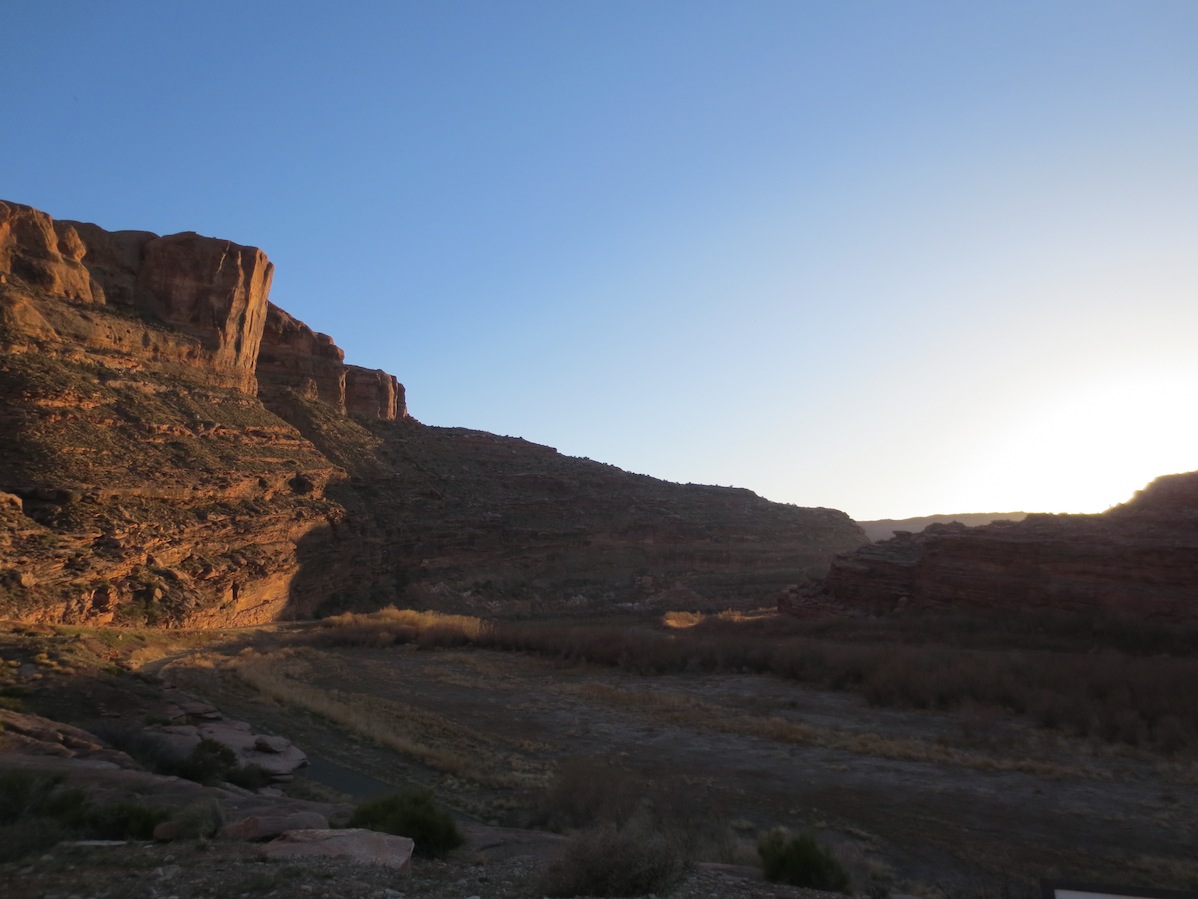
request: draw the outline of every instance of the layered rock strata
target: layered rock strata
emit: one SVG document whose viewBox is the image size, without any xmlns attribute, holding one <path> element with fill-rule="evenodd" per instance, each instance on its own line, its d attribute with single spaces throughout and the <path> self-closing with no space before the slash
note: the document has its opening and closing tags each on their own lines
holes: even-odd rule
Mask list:
<svg viewBox="0 0 1198 899">
<path fill-rule="evenodd" d="M 837 601 L 883 609 L 913 606 L 1009 609 L 1041 609 L 1077 613 L 1105 612 L 1174 621 L 1198 621 L 1198 472 L 1160 477 L 1130 501 L 1099 515 L 1030 515 L 1022 521 L 997 522 L 973 528 L 958 524 L 936 524 L 918 533 L 902 533 L 892 539 L 859 548 L 834 560 L 825 581 L 826 592 Z"/>
<path fill-rule="evenodd" d="M 257 367 L 262 399 L 269 405 L 285 403 L 288 392 L 295 391 L 305 398 L 318 400 L 343 413 L 357 414 L 392 422 L 407 416 L 404 388 L 392 374 L 344 364 L 344 353 L 329 335 L 317 332 L 273 304 L 269 304 Z"/>
<path fill-rule="evenodd" d="M 29 207 L 0 203 L 0 616 L 29 620 L 179 626 L 250 624 L 344 607 L 397 603 L 500 611 L 650 601 L 683 595 L 710 606 L 755 603 L 800 576 L 822 573 L 831 554 L 858 546 L 866 538 L 843 513 L 773 504 L 742 490 L 668 484 L 517 440 L 471 431 L 424 427 L 407 417 L 403 386 L 387 372 L 347 365 L 337 344 L 268 302 L 273 267 L 260 250 L 190 233 L 163 237 L 140 231 L 106 232 L 94 225 L 58 221 Z"/>
</svg>

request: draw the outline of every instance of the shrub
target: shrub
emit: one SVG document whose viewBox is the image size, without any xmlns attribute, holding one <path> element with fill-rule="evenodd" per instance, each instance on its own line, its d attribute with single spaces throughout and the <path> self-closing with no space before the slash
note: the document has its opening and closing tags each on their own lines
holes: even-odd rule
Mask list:
<svg viewBox="0 0 1198 899">
<path fill-rule="evenodd" d="M 661 832 L 642 828 L 616 829 L 608 824 L 573 834 L 566 843 L 560 855 L 551 862 L 540 881 L 539 888 L 544 895 L 555 897 L 590 896 L 631 896 L 665 892 L 681 880 L 687 868 L 684 854 L 674 841 Z"/>
<path fill-rule="evenodd" d="M 17 824 L 36 818 L 52 819 L 67 827 L 78 827 L 86 820 L 88 801 L 86 795 L 79 789 L 58 789 L 62 781 L 62 776 L 13 770 L 0 773 L 0 825 Z"/>
<path fill-rule="evenodd" d="M 562 761 L 552 780 L 538 799 L 531 823 L 558 832 L 587 827 L 603 822 L 622 827 L 631 819 L 650 790 L 650 784 L 635 776 L 624 767 L 588 757 L 577 757 Z"/>
<path fill-rule="evenodd" d="M 255 791 L 263 787 L 269 786 L 275 782 L 274 775 L 255 762 L 247 765 L 234 768 L 227 772 L 225 780 L 230 783 L 243 788 Z"/>
<path fill-rule="evenodd" d="M 13 860 L 49 847 L 63 839 L 84 837 L 108 839 L 150 839 L 156 826 L 170 815 L 166 810 L 125 802 L 94 807 L 86 794 L 80 789 L 61 787 L 62 776 L 22 771 L 0 772 L 0 860 Z"/>
<path fill-rule="evenodd" d="M 440 858 L 462 844 L 465 838 L 448 812 L 436 805 L 430 793 L 417 791 L 387 796 L 359 805 L 351 817 L 348 826 L 365 828 L 407 837 L 415 842 L 414 854 L 427 858 Z"/>
<path fill-rule="evenodd" d="M 223 812 L 218 800 L 205 796 L 175 810 L 167 820 L 172 825 L 168 839 L 205 839 L 215 835 L 223 823 Z"/>
<path fill-rule="evenodd" d="M 849 878 L 847 872 L 831 854 L 822 849 L 810 833 L 794 835 L 782 829 L 774 829 L 758 843 L 758 852 L 761 857 L 765 878 L 771 882 L 780 882 L 801 887 L 847 893 L 849 888 Z"/>
<path fill-rule="evenodd" d="M 207 785 L 215 785 L 225 781 L 231 772 L 237 768 L 236 756 L 232 749 L 214 740 L 202 739 L 188 757 L 178 764 L 176 773 L 180 776 Z"/>
</svg>

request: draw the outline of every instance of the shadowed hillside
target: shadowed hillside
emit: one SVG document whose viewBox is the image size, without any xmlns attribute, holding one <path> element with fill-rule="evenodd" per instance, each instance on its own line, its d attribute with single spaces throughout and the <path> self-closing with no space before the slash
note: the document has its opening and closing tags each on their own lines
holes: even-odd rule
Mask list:
<svg viewBox="0 0 1198 899">
<path fill-rule="evenodd" d="M 1021 521 L 1000 521 L 972 529 L 961 524 L 933 524 L 919 534 L 909 533 L 863 547 L 835 559 L 826 581 L 826 592 L 838 601 L 880 609 L 920 606 L 950 606 L 962 609 L 1039 609 L 1068 612 L 1102 612 L 1179 622 L 1198 620 L 1198 597 L 1193 590 L 1198 577 L 1198 472 L 1160 477 L 1126 503 L 1096 515 L 1030 515 Z"/>
</svg>

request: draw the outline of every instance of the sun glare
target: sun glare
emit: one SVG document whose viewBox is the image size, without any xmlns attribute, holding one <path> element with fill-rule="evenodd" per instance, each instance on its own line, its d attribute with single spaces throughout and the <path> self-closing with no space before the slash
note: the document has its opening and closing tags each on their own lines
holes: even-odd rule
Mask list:
<svg viewBox="0 0 1198 899">
<path fill-rule="evenodd" d="M 1001 435 L 976 461 L 960 482 L 960 508 L 1060 512 L 1098 512 L 1126 500 L 1156 476 L 1198 469 L 1198 419 L 1189 413 L 1198 394 L 1198 374 L 1156 371 L 1075 382 L 1054 392 L 1016 418 L 999 424 Z"/>
</svg>

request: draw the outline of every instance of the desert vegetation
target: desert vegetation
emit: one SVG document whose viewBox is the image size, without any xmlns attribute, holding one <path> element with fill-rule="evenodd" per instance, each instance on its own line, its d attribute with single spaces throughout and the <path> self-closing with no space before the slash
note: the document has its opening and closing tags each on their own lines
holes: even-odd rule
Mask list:
<svg viewBox="0 0 1198 899">
<path fill-rule="evenodd" d="M 436 803 L 431 793 L 424 791 L 410 791 L 403 793 L 389 795 L 358 805 L 347 825 L 408 837 L 415 842 L 415 854 L 427 858 L 441 858 L 461 845 L 466 839 L 450 814 Z"/>
<path fill-rule="evenodd" d="M 61 776 L 22 770 L 1 770 L 0 775 L 0 862 L 13 861 L 43 850 L 65 838 L 134 839 L 149 839 L 156 825 L 168 817 L 169 812 L 141 804 L 126 802 L 95 805 L 81 789 L 64 787 Z"/>
<path fill-rule="evenodd" d="M 824 850 L 811 833 L 791 834 L 782 829 L 775 829 L 760 840 L 758 847 L 766 879 L 772 882 L 784 882 L 792 885 L 842 893 L 848 892 L 850 881 L 847 873 L 833 855 Z"/>
<path fill-rule="evenodd" d="M 1198 744 L 1198 660 L 1193 657 L 1198 634 L 1117 618 L 1015 614 L 958 616 L 934 615 L 887 621 L 853 619 L 810 623 L 768 614 L 668 612 L 657 627 L 587 623 L 484 621 L 476 617 L 390 609 L 371 614 L 345 614 L 324 620 L 310 638 L 313 646 L 385 646 L 410 643 L 423 647 L 473 646 L 542 655 L 564 663 L 609 665 L 641 676 L 689 672 L 748 672 L 769 674 L 821 689 L 856 691 L 875 706 L 956 711 L 966 709 L 977 719 L 981 710 L 1026 716 L 1041 727 L 1076 736 L 1176 753 Z"/>
</svg>

